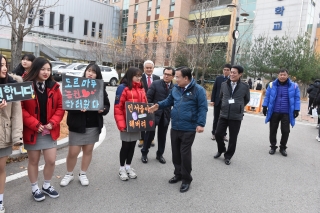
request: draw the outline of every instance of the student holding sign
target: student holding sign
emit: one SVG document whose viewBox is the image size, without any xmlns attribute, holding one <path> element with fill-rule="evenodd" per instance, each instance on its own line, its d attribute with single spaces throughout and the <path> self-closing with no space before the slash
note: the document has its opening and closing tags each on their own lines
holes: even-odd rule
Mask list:
<svg viewBox="0 0 320 213">
<path fill-rule="evenodd" d="M 3 98 L 0 102 L 0 213 L 4 213 L 5 209 L 3 205 L 3 197 L 6 177 L 6 173 L 5 169 L 8 156 L 12 153 L 12 145 L 22 145 L 22 115 L 21 106 L 20 102 L 7 102 Z M 7 62 L 4 56 L 0 55 L 1 68 L 0 69 L 0 84 L 16 83 L 16 80 L 22 82 L 22 78 L 18 76 L 14 76 L 12 77 L 8 75 L 7 70 Z"/>
<path fill-rule="evenodd" d="M 28 72 L 24 78 L 25 81 L 32 81 L 35 89 L 36 98 L 31 100 L 22 101 L 23 123 L 23 137 L 25 150 L 28 150 L 28 174 L 32 189 L 32 195 L 36 201 L 41 201 L 45 199 L 44 193 L 48 195 L 52 198 L 56 198 L 60 196 L 50 183 L 55 167 L 57 140 L 60 134 L 60 123 L 64 115 L 64 111 L 62 108 L 62 96 L 59 88 L 59 84 L 52 80 L 51 71 L 52 66 L 49 61 L 44 58 L 40 57 L 33 62 L 30 72 Z M 41 190 L 39 189 L 37 181 L 38 177 L 38 167 L 41 154 L 41 149 L 44 156 L 45 164 L 43 172 L 44 178 L 44 183 Z"/>
<path fill-rule="evenodd" d="M 103 126 L 103 116 L 107 114 L 110 108 L 110 104 L 107 93 L 104 89 L 104 96 L 99 98 L 104 99 L 104 109 L 97 111 L 87 111 L 86 109 L 80 110 L 68 110 L 67 123 L 69 127 L 69 147 L 67 159 L 67 173 L 61 181 L 60 184 L 62 186 L 67 186 L 74 178 L 73 171 L 75 166 L 77 162 L 77 157 L 82 149 L 83 155 L 81 164 L 81 168 L 80 172 L 78 176 L 80 183 L 84 186 L 89 185 L 89 181 L 86 175 L 86 172 L 91 162 L 93 149 L 95 142 L 97 142 Z M 101 71 L 98 65 L 94 64 L 89 64 L 86 68 L 83 77 L 90 79 L 102 79 Z"/>
<path fill-rule="evenodd" d="M 119 176 L 121 180 L 125 181 L 130 178 L 135 179 L 137 176 L 134 170 L 130 167 L 134 152 L 136 141 L 140 139 L 141 132 L 127 132 L 126 119 L 126 115 L 125 102 L 142 102 L 147 103 L 146 95 L 141 82 L 142 75 L 142 71 L 138 68 L 134 67 L 130 67 L 121 81 L 121 83 L 117 89 L 116 94 L 114 109 L 114 115 L 117 125 L 117 126 L 120 131 L 120 137 L 122 141 L 122 146 L 120 152 L 120 165 Z"/>
</svg>

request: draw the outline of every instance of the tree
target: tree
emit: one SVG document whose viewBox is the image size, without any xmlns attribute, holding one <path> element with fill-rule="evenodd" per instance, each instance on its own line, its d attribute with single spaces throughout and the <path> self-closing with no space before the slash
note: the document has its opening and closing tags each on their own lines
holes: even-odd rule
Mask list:
<svg viewBox="0 0 320 213">
<path fill-rule="evenodd" d="M 59 0 L 56 0 L 53 4 L 49 5 L 46 4 L 46 0 L 1 0 L 0 6 L 0 10 L 8 20 L 11 27 L 11 62 L 10 67 L 15 68 L 20 62 L 22 53 L 23 41 L 24 37 L 29 33 L 34 26 L 34 24 L 36 17 L 42 17 L 47 9 L 53 7 L 57 4 Z M 29 26 L 26 26 L 27 18 Z"/>
</svg>

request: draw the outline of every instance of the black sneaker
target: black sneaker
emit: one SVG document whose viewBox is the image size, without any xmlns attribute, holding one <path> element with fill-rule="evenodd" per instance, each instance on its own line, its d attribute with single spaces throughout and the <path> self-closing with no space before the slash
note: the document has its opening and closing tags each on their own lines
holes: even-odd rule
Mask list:
<svg viewBox="0 0 320 213">
<path fill-rule="evenodd" d="M 49 189 L 45 189 L 42 187 L 43 194 L 44 193 L 48 195 L 52 198 L 56 198 L 60 196 L 59 195 L 57 191 L 54 191 L 56 190 L 52 187 L 54 186 L 50 186 L 50 187 L 47 188 Z"/>
<path fill-rule="evenodd" d="M 35 200 L 39 202 L 39 201 L 43 201 L 45 199 L 45 195 L 42 193 L 40 189 L 38 189 L 34 192 L 32 192 L 32 194 Z"/>
</svg>

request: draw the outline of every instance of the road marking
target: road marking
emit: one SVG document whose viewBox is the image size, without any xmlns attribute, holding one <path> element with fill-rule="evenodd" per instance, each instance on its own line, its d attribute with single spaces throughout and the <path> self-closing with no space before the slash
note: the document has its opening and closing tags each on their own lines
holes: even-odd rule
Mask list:
<svg viewBox="0 0 320 213">
<path fill-rule="evenodd" d="M 27 176 L 28 174 L 27 169 L 26 171 L 20 172 L 6 177 L 6 183 L 11 181 L 16 180 L 23 177 Z M 105 139 L 106 135 L 106 130 L 105 125 L 102 129 L 101 133 L 99 137 L 99 141 L 95 143 L 93 150 L 100 146 L 104 139 Z M 56 166 L 59 165 L 66 163 L 66 158 L 65 158 L 55 161 L 55 164 Z M 40 165 L 38 169 L 40 171 L 42 171 L 44 169 L 44 165 Z M 78 158 L 82 157 L 83 153 L 82 151 L 81 151 L 78 156 Z"/>
</svg>

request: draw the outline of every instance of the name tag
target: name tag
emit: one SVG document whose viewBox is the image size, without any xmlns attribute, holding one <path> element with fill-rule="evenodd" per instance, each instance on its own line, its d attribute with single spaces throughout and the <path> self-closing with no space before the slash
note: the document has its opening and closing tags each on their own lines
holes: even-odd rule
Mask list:
<svg viewBox="0 0 320 213">
<path fill-rule="evenodd" d="M 235 103 L 234 99 L 229 99 L 229 104 L 231 104 Z"/>
</svg>

